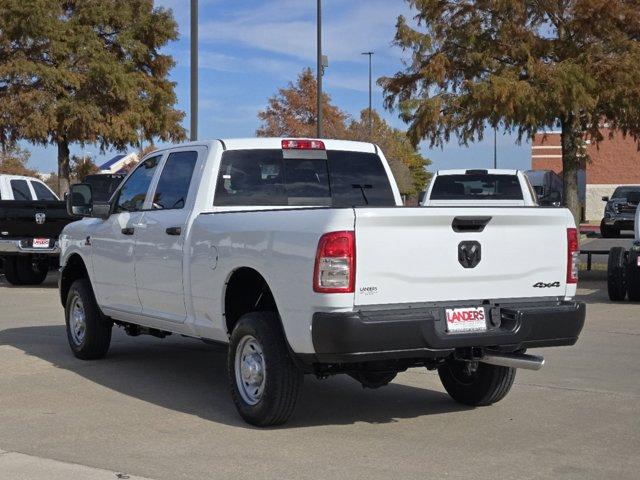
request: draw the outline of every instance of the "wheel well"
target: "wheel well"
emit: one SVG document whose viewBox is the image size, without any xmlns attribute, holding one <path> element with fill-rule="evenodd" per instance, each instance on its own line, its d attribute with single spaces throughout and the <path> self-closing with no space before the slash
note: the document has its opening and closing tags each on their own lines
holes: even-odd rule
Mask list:
<svg viewBox="0 0 640 480">
<path fill-rule="evenodd" d="M 81 278 L 90 278 L 83 260 L 78 254 L 73 254 L 68 259 L 60 275 L 60 298 L 63 308 L 66 304 L 67 296 L 70 288 L 73 282 Z"/>
<path fill-rule="evenodd" d="M 224 306 L 224 314 L 228 334 L 230 335 L 235 325 L 241 316 L 252 311 L 272 311 L 277 313 L 277 309 L 273 295 L 266 281 L 255 269 L 244 267 L 234 271 L 227 282 L 225 291 Z"/>
</svg>

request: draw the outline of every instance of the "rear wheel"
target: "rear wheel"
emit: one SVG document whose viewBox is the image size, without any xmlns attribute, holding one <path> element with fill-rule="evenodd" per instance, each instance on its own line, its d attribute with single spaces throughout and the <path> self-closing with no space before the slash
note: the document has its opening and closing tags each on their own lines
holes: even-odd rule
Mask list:
<svg viewBox="0 0 640 480">
<path fill-rule="evenodd" d="M 508 367 L 498 366 L 475 362 L 465 362 L 452 359 L 447 359 L 443 365 L 438 368 L 438 373 L 443 385 L 450 396 L 459 403 L 471 406 L 483 406 L 492 404 L 499 401 L 505 397 L 512 387 L 515 377 L 516 369 Z"/>
<path fill-rule="evenodd" d="M 627 292 L 630 301 L 640 301 L 640 266 L 639 262 L 640 256 L 640 251 L 636 250 L 632 250 L 628 252 L 627 261 Z"/>
<path fill-rule="evenodd" d="M 627 251 L 622 247 L 614 247 L 610 249 L 609 254 L 607 270 L 607 289 L 610 300 L 615 301 L 623 301 L 627 294 Z"/>
<path fill-rule="evenodd" d="M 67 335 L 69 344 L 72 351 L 77 358 L 86 360 L 102 358 L 106 355 L 110 345 L 112 329 L 112 324 L 111 320 L 103 316 L 97 305 L 89 280 L 85 278 L 75 281 L 70 288 L 67 298 L 65 311 Z"/>
<path fill-rule="evenodd" d="M 4 271 L 5 277 L 8 282 L 13 285 L 21 285 L 23 284 L 18 275 L 17 266 L 17 256 L 10 256 L 4 258 Z"/>
<path fill-rule="evenodd" d="M 38 285 L 43 283 L 48 273 L 49 268 L 48 261 L 37 261 L 31 256 L 18 256 L 16 259 L 16 263 L 17 275 L 23 285 Z"/>
<path fill-rule="evenodd" d="M 238 411 L 244 420 L 253 425 L 264 427 L 282 424 L 289 419 L 294 410 L 302 382 L 302 373 L 294 364 L 290 356 L 276 314 L 269 312 L 253 312 L 243 315 L 233 329 L 230 340 L 228 358 L 228 373 L 232 397 Z"/>
</svg>

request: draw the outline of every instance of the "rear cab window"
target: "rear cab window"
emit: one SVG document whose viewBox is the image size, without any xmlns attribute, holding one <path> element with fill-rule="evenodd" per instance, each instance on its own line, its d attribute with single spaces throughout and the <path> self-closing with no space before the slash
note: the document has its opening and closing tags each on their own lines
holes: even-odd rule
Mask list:
<svg viewBox="0 0 640 480">
<path fill-rule="evenodd" d="M 517 175 L 503 174 L 475 173 L 468 173 L 464 174 L 450 174 L 437 176 L 431 191 L 430 200 L 523 200 L 523 195 L 521 186 Z"/>
<path fill-rule="evenodd" d="M 10 181 L 10 183 L 14 199 L 15 200 L 22 200 L 29 201 L 33 200 L 27 181 L 22 179 L 15 179 Z"/>
<path fill-rule="evenodd" d="M 30 181 L 31 185 L 35 193 L 38 200 L 57 201 L 58 199 L 48 187 L 41 183 L 36 181 Z"/>
<path fill-rule="evenodd" d="M 231 150 L 223 154 L 215 193 L 214 206 L 317 206 L 340 207 L 365 206 L 395 206 L 395 200 L 387 174 L 379 157 L 373 153 L 333 150 L 323 151 L 286 151 L 279 149 L 256 149 L 252 150 Z"/>
</svg>

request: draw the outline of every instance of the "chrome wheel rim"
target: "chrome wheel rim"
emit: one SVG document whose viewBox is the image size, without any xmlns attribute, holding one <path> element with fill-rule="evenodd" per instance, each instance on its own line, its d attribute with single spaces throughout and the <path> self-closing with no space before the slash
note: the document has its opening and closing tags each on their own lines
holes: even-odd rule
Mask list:
<svg viewBox="0 0 640 480">
<path fill-rule="evenodd" d="M 77 296 L 75 296 L 72 302 L 69 317 L 69 328 L 73 342 L 77 345 L 81 345 L 84 340 L 86 332 L 86 316 L 82 300 Z"/>
<path fill-rule="evenodd" d="M 243 400 L 250 405 L 256 405 L 261 399 L 263 394 L 266 381 L 266 366 L 262 347 L 256 338 L 250 335 L 246 335 L 240 341 L 236 349 L 235 360 L 235 374 L 238 390 Z"/>
</svg>

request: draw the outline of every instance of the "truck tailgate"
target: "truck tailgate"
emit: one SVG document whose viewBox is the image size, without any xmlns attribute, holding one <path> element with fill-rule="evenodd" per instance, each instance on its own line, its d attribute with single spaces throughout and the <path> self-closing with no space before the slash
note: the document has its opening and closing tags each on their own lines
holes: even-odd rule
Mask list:
<svg viewBox="0 0 640 480">
<path fill-rule="evenodd" d="M 8 200 L 0 202 L 0 237 L 13 238 L 36 237 L 57 238 L 65 225 L 75 220 L 77 220 L 67 215 L 65 202 L 37 200 L 33 201 L 23 201 Z M 40 217 L 41 224 L 36 219 L 36 213 Z"/>
<path fill-rule="evenodd" d="M 355 208 L 356 270 L 355 305 L 375 305 L 447 301 L 456 302 L 470 300 L 477 301 L 497 299 L 566 296 L 567 292 L 567 228 L 574 225 L 568 210 L 556 208 L 522 207 L 505 208 L 359 208 Z"/>
</svg>

